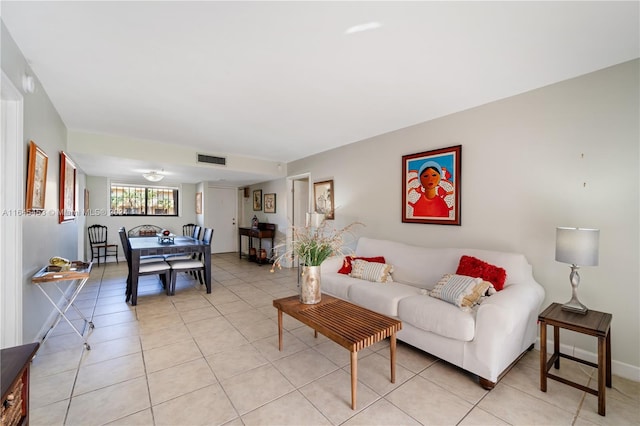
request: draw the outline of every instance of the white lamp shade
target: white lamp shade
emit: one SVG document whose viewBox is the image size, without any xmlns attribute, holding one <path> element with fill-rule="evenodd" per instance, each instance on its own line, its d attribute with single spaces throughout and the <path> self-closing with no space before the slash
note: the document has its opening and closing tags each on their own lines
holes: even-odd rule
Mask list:
<svg viewBox="0 0 640 426">
<path fill-rule="evenodd" d="M 559 227 L 556 230 L 556 261 L 579 266 L 594 266 L 598 265 L 599 253 L 599 229 Z"/>
</svg>

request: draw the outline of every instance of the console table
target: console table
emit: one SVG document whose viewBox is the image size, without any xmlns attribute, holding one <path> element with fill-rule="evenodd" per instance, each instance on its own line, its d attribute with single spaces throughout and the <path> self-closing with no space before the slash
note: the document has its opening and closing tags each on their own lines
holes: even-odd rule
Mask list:
<svg viewBox="0 0 640 426">
<path fill-rule="evenodd" d="M 242 236 L 248 237 L 248 247 L 249 253 L 253 247 L 253 239 L 258 239 L 259 244 L 258 246 L 261 251 L 262 247 L 262 239 L 271 239 L 271 249 L 273 249 L 275 236 L 276 226 L 275 224 L 263 223 L 259 223 L 258 228 L 248 227 L 238 227 L 238 237 L 239 241 L 238 246 L 239 254 L 239 258 L 242 258 Z M 262 260 L 257 256 L 253 256 L 249 255 L 249 260 L 258 262 L 262 264 Z"/>
</svg>

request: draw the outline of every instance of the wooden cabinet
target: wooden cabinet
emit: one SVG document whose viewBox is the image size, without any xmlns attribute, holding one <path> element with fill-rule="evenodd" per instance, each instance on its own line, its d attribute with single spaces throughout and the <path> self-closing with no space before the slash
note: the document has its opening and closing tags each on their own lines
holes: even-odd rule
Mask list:
<svg viewBox="0 0 640 426">
<path fill-rule="evenodd" d="M 1 368 L 1 387 L 2 391 L 1 426 L 28 425 L 29 405 L 29 378 L 30 364 L 39 346 L 39 343 L 32 343 L 0 350 Z"/>
</svg>

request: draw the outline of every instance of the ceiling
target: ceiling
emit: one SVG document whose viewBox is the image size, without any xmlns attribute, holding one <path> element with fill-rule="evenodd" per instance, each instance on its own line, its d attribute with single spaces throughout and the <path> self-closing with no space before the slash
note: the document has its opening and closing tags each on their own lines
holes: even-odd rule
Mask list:
<svg viewBox="0 0 640 426">
<path fill-rule="evenodd" d="M 527 91 L 639 57 L 639 2 L 253 2 L 117 1 L 35 2 L 2 0 L 1 13 L 4 22 L 68 129 L 187 146 L 200 152 L 251 157 L 283 163 Z M 127 153 L 118 151 L 97 161 L 89 155 L 78 155 L 76 160 L 86 174 L 118 176 L 155 167 L 140 160 L 117 161 Z M 202 180 L 202 167 L 183 167 L 175 176 L 185 182 L 228 178 L 228 183 L 258 181 L 260 176 L 239 176 L 211 170 Z M 380 24 L 378 29 L 347 33 L 350 27 L 374 22 Z"/>
</svg>

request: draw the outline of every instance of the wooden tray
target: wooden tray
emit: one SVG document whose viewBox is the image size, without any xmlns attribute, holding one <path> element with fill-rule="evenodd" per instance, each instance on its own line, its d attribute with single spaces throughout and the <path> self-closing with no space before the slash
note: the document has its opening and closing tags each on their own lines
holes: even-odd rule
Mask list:
<svg viewBox="0 0 640 426">
<path fill-rule="evenodd" d="M 72 261 L 68 270 L 64 267 L 52 265 L 48 265 L 39 270 L 32 278 L 32 282 L 36 283 L 57 281 L 81 279 L 89 277 L 93 263 L 87 263 L 79 260 L 77 261 Z"/>
</svg>

